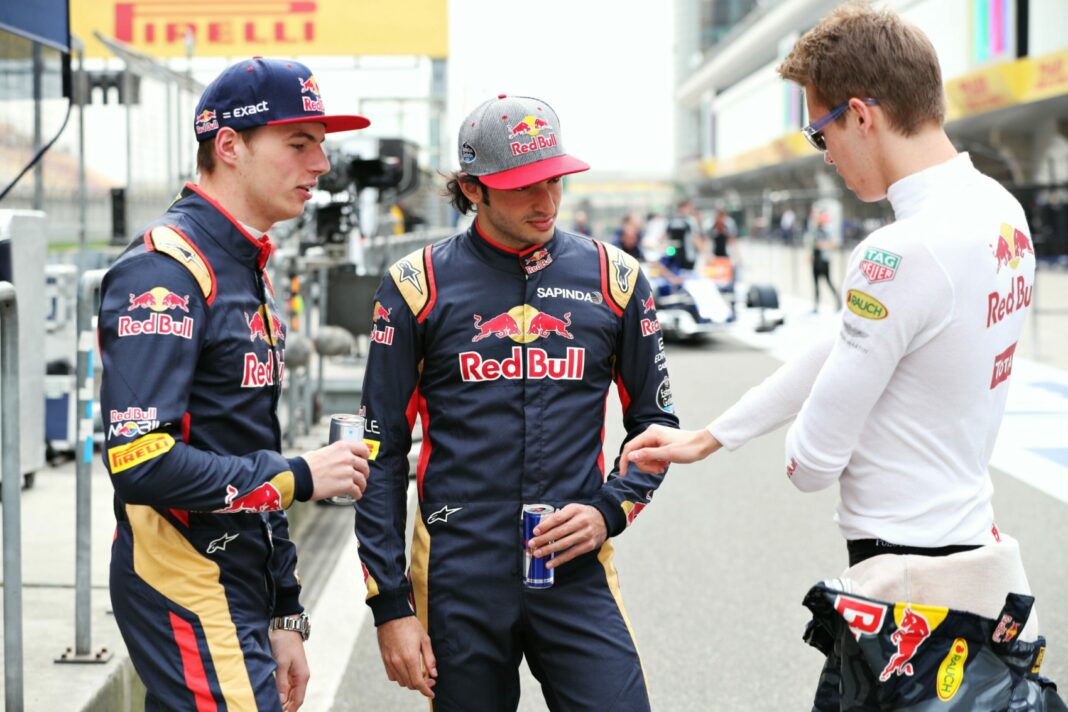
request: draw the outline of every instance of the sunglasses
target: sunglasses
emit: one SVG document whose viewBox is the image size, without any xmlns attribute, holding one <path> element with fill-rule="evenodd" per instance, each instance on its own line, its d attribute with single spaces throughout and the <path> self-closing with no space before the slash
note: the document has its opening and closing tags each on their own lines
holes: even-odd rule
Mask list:
<svg viewBox="0 0 1068 712">
<path fill-rule="evenodd" d="M 837 119 L 847 111 L 849 107 L 849 103 L 847 102 L 833 109 L 828 113 L 822 117 L 812 122 L 801 130 L 802 134 L 814 148 L 821 152 L 826 152 L 827 148 L 823 133 L 823 129 L 832 122 Z M 864 104 L 871 106 L 878 105 L 878 100 L 870 98 L 861 99 Z"/>
</svg>

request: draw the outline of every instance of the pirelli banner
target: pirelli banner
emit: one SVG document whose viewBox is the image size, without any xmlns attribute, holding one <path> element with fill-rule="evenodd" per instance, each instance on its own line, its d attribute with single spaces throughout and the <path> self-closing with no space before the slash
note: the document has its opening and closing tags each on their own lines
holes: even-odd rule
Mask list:
<svg viewBox="0 0 1068 712">
<path fill-rule="evenodd" d="M 187 55 L 187 34 L 193 37 L 196 57 L 303 56 L 418 55 L 444 59 L 447 55 L 447 0 L 91 0 L 71 3 L 71 32 L 85 40 L 87 56 L 107 57 L 111 54 L 94 37 L 94 32 L 119 40 L 148 55 L 161 58 Z"/>
</svg>

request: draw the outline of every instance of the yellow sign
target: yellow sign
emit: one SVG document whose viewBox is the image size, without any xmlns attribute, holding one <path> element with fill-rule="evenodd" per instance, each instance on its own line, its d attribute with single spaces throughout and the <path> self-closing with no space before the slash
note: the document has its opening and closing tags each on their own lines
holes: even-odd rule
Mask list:
<svg viewBox="0 0 1068 712">
<path fill-rule="evenodd" d="M 938 670 L 936 681 L 938 698 L 943 701 L 949 701 L 956 695 L 963 681 L 965 664 L 968 656 L 968 648 L 967 641 L 963 638 L 956 638 L 951 646 L 950 651 L 942 662 Z"/>
<path fill-rule="evenodd" d="M 847 294 L 847 306 L 850 311 L 863 318 L 873 320 L 880 320 L 886 318 L 888 314 L 886 307 L 879 301 L 870 295 L 855 289 L 850 289 Z"/>
<path fill-rule="evenodd" d="M 188 54 L 186 35 L 192 38 L 195 57 L 318 56 L 417 55 L 444 59 L 447 55 L 447 0 L 231 0 L 94 0 L 71 3 L 71 31 L 85 41 L 87 57 L 108 57 L 111 53 L 93 37 L 94 31 L 118 40 L 152 57 L 184 57 Z"/>
<path fill-rule="evenodd" d="M 946 91 L 948 100 L 947 121 L 993 110 L 1068 94 L 1068 50 L 1033 58 L 1024 58 L 979 70 L 947 82 Z"/>
<path fill-rule="evenodd" d="M 143 436 L 127 444 L 111 448 L 108 451 L 111 473 L 113 475 L 132 468 L 142 463 L 160 456 L 169 451 L 175 444 L 173 437 L 166 433 L 154 432 Z"/>
</svg>

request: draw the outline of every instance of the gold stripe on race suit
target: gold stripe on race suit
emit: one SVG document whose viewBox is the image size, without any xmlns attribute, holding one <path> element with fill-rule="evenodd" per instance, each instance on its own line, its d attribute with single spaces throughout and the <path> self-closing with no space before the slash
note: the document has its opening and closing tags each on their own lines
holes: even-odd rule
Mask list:
<svg viewBox="0 0 1068 712">
<path fill-rule="evenodd" d="M 608 266 L 608 276 L 609 288 L 614 301 L 624 310 L 634 294 L 635 288 L 640 270 L 640 265 L 634 258 L 610 244 L 602 243 L 605 249 Z"/>
<path fill-rule="evenodd" d="M 125 508 L 133 535 L 133 564 L 137 575 L 166 598 L 197 615 L 206 640 L 211 659 L 228 712 L 256 712 L 257 706 L 236 629 L 231 617 L 218 565 L 200 554 L 168 521 L 149 506 L 127 504 Z"/>
<path fill-rule="evenodd" d="M 631 623 L 624 607 L 616 570 L 612 561 L 614 554 L 614 547 L 610 541 L 605 541 L 598 553 L 598 559 L 604 568 L 609 589 L 614 599 L 625 624 L 638 657 L 646 689 L 649 689 L 648 681 Z"/>
<path fill-rule="evenodd" d="M 148 234 L 154 249 L 171 257 L 180 263 L 192 274 L 206 299 L 212 295 L 214 288 L 212 273 L 208 265 L 196 250 L 192 249 L 189 242 L 175 230 L 168 226 L 160 226 L 152 229 Z"/>
<path fill-rule="evenodd" d="M 398 289 L 414 315 L 418 317 L 428 302 L 431 296 L 424 263 L 424 249 L 420 248 L 393 264 L 390 268 L 390 273 Z"/>
<path fill-rule="evenodd" d="M 430 536 L 421 513 L 421 507 L 417 507 L 413 532 L 411 575 L 412 589 L 415 602 L 416 614 L 423 626 L 424 630 L 428 630 L 428 576 L 430 545 Z"/>
</svg>

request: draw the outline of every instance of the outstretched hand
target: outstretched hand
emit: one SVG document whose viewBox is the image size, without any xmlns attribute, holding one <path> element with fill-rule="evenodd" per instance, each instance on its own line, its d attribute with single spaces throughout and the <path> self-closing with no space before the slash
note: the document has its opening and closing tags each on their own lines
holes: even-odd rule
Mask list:
<svg viewBox="0 0 1068 712">
<path fill-rule="evenodd" d="M 704 458 L 719 449 L 721 445 L 707 429 L 692 431 L 669 428 L 658 425 L 653 425 L 624 445 L 620 460 L 620 476 L 625 476 L 628 466 L 632 463 L 642 471 L 662 474 L 670 463 L 691 463 Z"/>
</svg>

